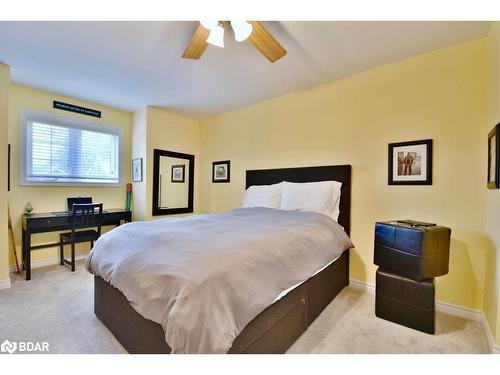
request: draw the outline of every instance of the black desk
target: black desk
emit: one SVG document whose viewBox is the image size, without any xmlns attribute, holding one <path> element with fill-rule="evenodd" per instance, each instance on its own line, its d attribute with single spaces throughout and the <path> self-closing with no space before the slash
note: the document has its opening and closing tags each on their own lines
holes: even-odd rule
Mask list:
<svg viewBox="0 0 500 375">
<path fill-rule="evenodd" d="M 70 230 L 71 228 L 71 222 L 70 218 L 72 214 L 71 212 L 52 212 L 50 213 L 37 213 L 28 215 L 24 213 L 22 223 L 22 266 L 25 271 L 26 280 L 31 280 L 31 250 L 59 246 L 60 242 L 34 246 L 31 246 L 31 235 L 37 233 L 44 233 L 48 232 Z M 132 211 L 128 211 L 120 209 L 106 209 L 103 211 L 102 226 L 111 225 L 120 225 L 121 221 L 132 222 Z"/>
</svg>

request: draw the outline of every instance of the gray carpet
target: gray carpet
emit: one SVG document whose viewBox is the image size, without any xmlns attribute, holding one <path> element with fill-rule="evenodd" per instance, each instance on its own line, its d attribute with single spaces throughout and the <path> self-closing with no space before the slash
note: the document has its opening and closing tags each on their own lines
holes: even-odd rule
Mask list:
<svg viewBox="0 0 500 375">
<path fill-rule="evenodd" d="M 49 341 L 51 353 L 125 353 L 125 351 L 103 324 L 93 315 L 93 277 L 84 270 L 82 261 L 79 261 L 76 273 L 71 273 L 66 267 L 56 266 L 34 269 L 31 281 L 27 282 L 17 275 L 13 275 L 13 284 L 10 289 L 0 290 L 0 342 L 6 339 L 13 341 Z M 374 296 L 352 288 L 345 288 L 289 350 L 289 353 L 488 353 L 487 342 L 480 323 L 440 313 L 437 314 L 437 332 L 434 336 L 423 333 L 379 319 L 374 316 Z"/>
</svg>

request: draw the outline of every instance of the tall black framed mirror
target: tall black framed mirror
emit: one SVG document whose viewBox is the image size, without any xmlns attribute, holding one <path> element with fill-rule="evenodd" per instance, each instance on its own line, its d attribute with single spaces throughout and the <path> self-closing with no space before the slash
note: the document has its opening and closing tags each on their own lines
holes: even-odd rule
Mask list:
<svg viewBox="0 0 500 375">
<path fill-rule="evenodd" d="M 152 214 L 155 216 L 162 215 L 186 213 L 193 213 L 194 182 L 194 167 L 195 159 L 194 155 L 157 149 L 154 149 L 153 174 L 153 191 Z"/>
</svg>

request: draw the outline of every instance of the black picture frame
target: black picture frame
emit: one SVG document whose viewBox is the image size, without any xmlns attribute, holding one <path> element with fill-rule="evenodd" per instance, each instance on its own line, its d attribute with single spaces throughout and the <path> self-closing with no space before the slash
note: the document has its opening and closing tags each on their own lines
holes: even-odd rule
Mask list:
<svg viewBox="0 0 500 375">
<path fill-rule="evenodd" d="M 142 158 L 132 159 L 132 182 L 142 182 L 143 180 L 143 160 Z M 135 169 L 136 164 L 139 164 L 139 177 L 136 176 Z"/>
<path fill-rule="evenodd" d="M 488 158 L 487 181 L 487 187 L 490 189 L 500 189 L 500 122 L 489 132 L 488 137 Z M 495 164 L 491 165 L 494 160 Z M 496 148 L 492 151 L 492 147 Z"/>
<path fill-rule="evenodd" d="M 230 160 L 226 160 L 224 161 L 217 161 L 212 163 L 212 183 L 229 183 L 230 181 Z M 216 178 L 216 171 L 218 166 L 225 166 L 226 168 L 226 174 L 224 178 Z"/>
<path fill-rule="evenodd" d="M 157 149 L 154 149 L 153 166 L 153 183 L 152 206 L 152 215 L 154 216 L 174 214 L 191 213 L 193 212 L 194 182 L 195 155 L 176 152 Z M 187 207 L 175 208 L 160 208 L 158 204 L 160 191 L 159 192 L 160 182 L 160 159 L 162 156 L 188 160 L 189 165 L 188 174 L 189 172 L 188 192 L 188 203 Z"/>
<path fill-rule="evenodd" d="M 8 160 L 7 179 L 7 191 L 10 192 L 11 188 L 11 182 L 10 178 L 11 172 L 11 144 L 8 144 Z"/>
<path fill-rule="evenodd" d="M 171 170 L 171 182 L 174 183 L 185 183 L 185 165 L 172 165 Z M 175 179 L 174 176 L 174 170 L 176 169 L 181 169 L 182 171 L 182 178 L 180 179 Z"/>
<path fill-rule="evenodd" d="M 427 139 L 423 140 L 392 143 L 388 144 L 388 185 L 432 185 L 433 177 L 433 170 L 432 166 L 433 162 L 433 143 L 432 139 Z M 396 180 L 394 177 L 394 162 L 393 158 L 394 152 L 394 148 L 401 148 L 404 154 L 404 147 L 415 146 L 419 146 L 424 144 L 426 147 L 425 164 L 426 162 L 426 174 L 425 179 L 405 180 Z M 421 160 L 421 164 L 422 162 L 425 160 Z"/>
</svg>

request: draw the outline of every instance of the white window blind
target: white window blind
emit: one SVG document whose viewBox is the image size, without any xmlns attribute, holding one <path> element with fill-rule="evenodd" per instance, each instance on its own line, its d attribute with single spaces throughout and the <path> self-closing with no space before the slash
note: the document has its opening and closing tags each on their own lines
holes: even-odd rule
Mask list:
<svg viewBox="0 0 500 375">
<path fill-rule="evenodd" d="M 82 122 L 68 118 L 62 118 L 47 114 L 27 112 L 24 116 L 22 147 L 25 157 L 21 173 L 21 183 L 26 184 L 48 183 L 61 184 L 120 184 L 120 156 L 121 134 L 118 129 L 106 126 Z"/>
</svg>

